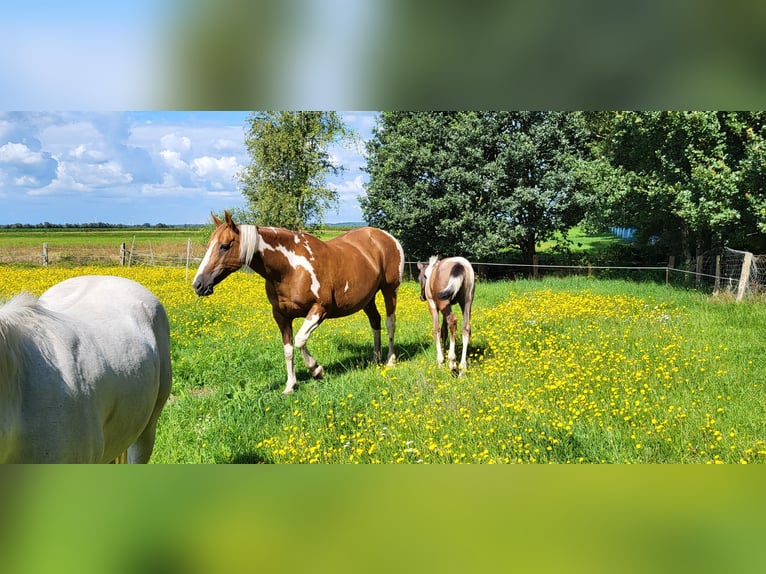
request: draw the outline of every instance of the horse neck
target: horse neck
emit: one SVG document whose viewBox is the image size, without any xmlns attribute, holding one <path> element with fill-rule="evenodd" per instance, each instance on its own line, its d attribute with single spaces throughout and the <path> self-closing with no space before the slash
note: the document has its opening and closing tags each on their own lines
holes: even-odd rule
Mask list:
<svg viewBox="0 0 766 574">
<path fill-rule="evenodd" d="M 248 266 L 266 279 L 278 281 L 294 269 L 293 262 L 289 258 L 295 256 L 308 260 L 313 257 L 315 251 L 322 248 L 322 242 L 311 235 L 282 228 L 272 227 L 258 227 L 256 233 L 256 246 L 249 259 L 245 259 Z M 242 244 L 244 250 L 247 242 L 252 241 L 247 235 L 243 233 Z"/>
</svg>

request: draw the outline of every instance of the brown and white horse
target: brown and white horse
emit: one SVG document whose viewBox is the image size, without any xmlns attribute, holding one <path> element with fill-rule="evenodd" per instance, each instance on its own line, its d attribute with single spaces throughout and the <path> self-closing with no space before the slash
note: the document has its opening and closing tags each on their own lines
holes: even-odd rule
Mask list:
<svg viewBox="0 0 766 574">
<path fill-rule="evenodd" d="M 441 260 L 434 256 L 426 263 L 418 263 L 421 300 L 428 302 L 433 322 L 433 335 L 436 346 L 438 365 L 445 363 L 442 348 L 442 341 L 447 337 L 447 329 L 449 326 L 449 365 L 452 372 L 457 369 L 455 345 L 457 318 L 452 310 L 452 304 L 458 303 L 463 313 L 462 334 L 462 352 L 460 366 L 461 372 L 467 368 L 467 350 L 471 332 L 470 320 L 471 310 L 475 287 L 475 277 L 472 265 L 463 257 L 452 257 Z M 439 315 L 440 311 L 444 318 L 440 331 L 439 327 Z"/>
<path fill-rule="evenodd" d="M 308 351 L 307 339 L 325 319 L 347 316 L 362 310 L 367 314 L 374 338 L 374 360 L 381 361 L 381 317 L 374 300 L 379 290 L 384 298 L 389 349 L 388 364 L 393 365 L 396 359 L 394 351 L 395 316 L 398 288 L 401 282 L 404 264 L 404 254 L 399 242 L 387 232 L 371 227 L 358 228 L 325 242 L 309 234 L 278 228 L 236 224 L 229 213 L 225 211 L 225 222 L 212 215 L 216 228 L 212 234 L 206 252 L 193 281 L 194 291 L 201 296 L 210 295 L 217 284 L 233 272 L 247 265 L 265 279 L 266 294 L 272 306 L 272 314 L 281 332 L 287 371 L 285 394 L 292 392 L 296 382 L 293 358 L 293 319 L 306 317 L 294 340 L 311 375 L 315 378 L 323 377 L 324 369 Z"/>
</svg>

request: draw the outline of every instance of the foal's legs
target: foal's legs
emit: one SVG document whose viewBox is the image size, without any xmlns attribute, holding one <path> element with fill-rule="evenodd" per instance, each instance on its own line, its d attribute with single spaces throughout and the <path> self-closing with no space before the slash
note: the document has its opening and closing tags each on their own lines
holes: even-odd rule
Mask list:
<svg viewBox="0 0 766 574">
<path fill-rule="evenodd" d="M 464 304 L 461 304 L 462 316 L 463 316 L 462 323 L 462 353 L 460 365 L 461 371 L 467 369 L 467 351 L 471 333 L 471 328 L 470 321 L 472 300 L 469 295 L 466 299 Z"/>
<path fill-rule="evenodd" d="M 455 350 L 456 340 L 456 327 L 457 319 L 452 309 L 451 305 L 449 305 L 443 309 L 444 320 L 449 330 L 449 352 L 448 350 L 449 367 L 451 371 L 455 371 L 457 368 L 456 354 Z"/>
<path fill-rule="evenodd" d="M 431 304 L 429 300 L 429 309 L 431 313 L 433 327 L 432 331 L 436 349 L 437 358 L 437 362 L 440 367 L 444 362 L 444 356 L 442 348 L 442 341 L 446 334 L 446 316 L 445 321 L 440 329 L 439 322 L 439 311 L 437 307 Z"/>
</svg>

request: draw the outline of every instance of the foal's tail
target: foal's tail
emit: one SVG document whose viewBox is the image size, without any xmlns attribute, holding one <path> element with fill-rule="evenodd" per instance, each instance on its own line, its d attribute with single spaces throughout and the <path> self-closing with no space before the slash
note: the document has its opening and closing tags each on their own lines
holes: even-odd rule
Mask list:
<svg viewBox="0 0 766 574">
<path fill-rule="evenodd" d="M 436 294 L 437 298 L 443 300 L 448 300 L 453 301 L 456 296 L 462 287 L 464 282 L 466 271 L 462 264 L 456 264 L 451 268 L 449 280 L 445 288 L 440 291 Z"/>
</svg>

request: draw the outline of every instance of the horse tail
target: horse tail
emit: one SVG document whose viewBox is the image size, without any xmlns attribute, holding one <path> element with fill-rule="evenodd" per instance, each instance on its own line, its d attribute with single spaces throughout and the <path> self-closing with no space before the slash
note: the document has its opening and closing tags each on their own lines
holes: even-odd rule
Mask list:
<svg viewBox="0 0 766 574">
<path fill-rule="evenodd" d="M 457 264 L 452 267 L 447 285 L 436 294 L 438 299 L 452 301 L 460 290 L 463 284 L 465 276 L 465 270 L 462 264 Z"/>
</svg>

